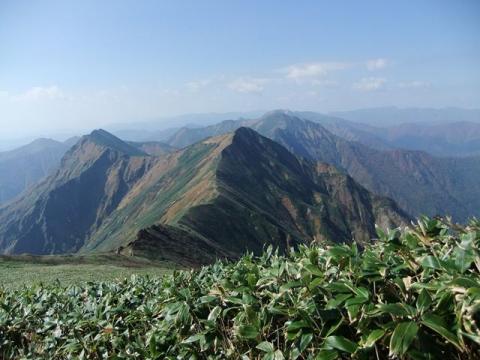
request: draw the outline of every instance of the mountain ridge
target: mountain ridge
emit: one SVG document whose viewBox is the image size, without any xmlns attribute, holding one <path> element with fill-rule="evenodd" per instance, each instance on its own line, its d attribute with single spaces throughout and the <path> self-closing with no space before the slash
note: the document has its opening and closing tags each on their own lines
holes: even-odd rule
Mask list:
<svg viewBox="0 0 480 360">
<path fill-rule="evenodd" d="M 0 208 L 0 250 L 9 253 L 29 252 L 50 253 L 108 251 L 161 257 L 165 260 L 196 265 L 210 262 L 217 258 L 234 258 L 247 251 L 260 252 L 266 243 L 271 243 L 285 251 L 292 245 L 326 240 L 367 242 L 375 233 L 374 225 L 376 221 L 385 226 L 407 224 L 410 218 L 390 200 L 371 194 L 349 177 L 330 166 L 299 158 L 280 145 L 250 129 L 242 127 L 235 132 L 207 139 L 163 157 L 140 156 L 121 146 L 99 145 L 96 132 L 93 139 L 84 136 L 64 157 L 61 168 L 33 191 L 12 205 Z"/>
<path fill-rule="evenodd" d="M 0 208 L 1 221 L 0 230 L 3 249 L 15 248 L 20 252 L 48 253 L 57 253 L 74 252 L 80 248 L 89 232 L 94 230 L 104 216 L 108 214 L 119 200 L 119 196 L 126 192 L 132 180 L 148 168 L 150 160 L 150 156 L 136 156 L 140 153 L 135 148 L 132 157 L 107 144 L 103 143 L 105 134 L 94 132 L 83 137 L 62 158 L 60 168 L 25 195 L 9 205 Z M 62 238 L 61 248 L 58 248 L 57 238 Z"/>
<path fill-rule="evenodd" d="M 353 193 L 346 189 L 342 194 L 337 181 L 325 182 L 322 187 L 315 186 L 318 199 L 306 195 L 314 185 L 314 172 L 310 162 L 301 161 L 281 146 L 266 138 L 258 137 L 275 148 L 274 153 L 281 157 L 282 161 L 277 163 L 278 168 L 268 174 L 264 174 L 261 168 L 251 167 L 253 163 L 265 164 L 265 161 L 253 161 L 249 156 L 261 156 L 268 152 L 263 148 L 256 148 L 257 141 L 251 142 L 252 130 L 240 127 L 234 134 L 232 142 L 220 136 L 223 147 L 216 174 L 218 192 L 216 196 L 192 208 L 176 223 L 177 231 L 185 231 L 200 236 L 199 241 L 207 239 L 216 239 L 213 243 L 218 244 L 222 238 L 229 238 L 231 244 L 226 244 L 221 248 L 228 250 L 224 256 L 231 253 L 238 254 L 246 249 L 259 253 L 266 241 L 254 241 L 260 237 L 252 228 L 262 227 L 263 237 L 284 251 L 291 246 L 309 241 L 322 241 L 326 239 L 344 241 L 354 238 L 363 242 L 375 233 L 373 218 L 382 219 L 384 227 L 406 222 L 407 216 L 396 207 L 392 212 L 398 211 L 396 222 L 391 220 L 387 214 L 384 220 L 378 215 L 393 204 L 380 204 L 382 200 L 354 184 L 353 179 L 334 171 L 332 167 L 324 164 L 320 167 L 330 171 L 318 171 L 317 176 L 332 172 L 339 176 L 353 188 Z M 160 227 L 143 229 L 144 236 L 139 236 L 136 241 L 142 247 L 147 239 L 151 244 L 156 232 L 157 241 L 168 241 L 172 225 L 167 223 Z M 346 200 L 361 204 L 375 201 L 375 210 L 364 208 L 365 213 L 358 219 L 346 210 L 347 206 L 341 197 L 347 198 L 354 193 L 358 198 Z M 279 187 L 282 183 L 274 174 L 283 174 L 282 170 L 285 166 L 296 171 L 286 171 L 290 176 L 290 182 L 297 173 L 295 182 L 286 189 Z M 325 233 L 320 232 L 314 223 L 304 220 L 312 215 L 311 211 L 321 211 L 313 217 L 322 220 Z M 272 184 L 277 184 L 277 200 L 273 202 L 260 194 L 271 193 Z M 324 199 L 321 207 L 314 210 L 318 200 L 332 195 L 341 194 L 334 200 L 328 201 Z M 207 224 L 211 224 L 212 219 L 221 219 L 222 228 L 215 227 L 209 228 Z M 131 253 L 135 255 L 135 242 L 126 245 L 130 248 Z M 339 211 L 344 216 L 330 216 L 329 212 Z M 265 190 L 267 187 L 260 185 L 265 181 L 269 184 L 270 192 Z M 356 224 L 357 228 L 346 226 L 346 223 Z M 226 210 L 230 214 L 227 217 L 223 214 Z M 305 173 L 306 168 L 310 169 L 310 174 Z M 212 246 L 212 252 L 219 252 Z M 327 192 L 327 184 L 332 188 Z M 200 146 L 200 142 L 192 146 Z M 204 246 L 209 242 L 203 241 Z M 292 220 L 295 216 L 299 220 Z M 206 139 L 211 142 L 216 140 Z"/>
<path fill-rule="evenodd" d="M 422 214 L 433 216 L 438 215 L 453 215 L 455 220 L 463 221 L 469 217 L 477 215 L 480 207 L 480 187 L 476 180 L 475 172 L 480 172 L 480 157 L 454 158 L 440 158 L 421 151 L 394 149 L 380 150 L 369 147 L 357 141 L 349 141 L 333 134 L 320 124 L 301 118 L 290 112 L 273 111 L 258 119 L 226 124 L 225 128 L 223 123 L 201 129 L 184 129 L 189 133 L 185 137 L 173 136 L 175 143 L 198 141 L 208 133 L 218 133 L 231 131 L 232 127 L 249 126 L 264 135 L 280 143 L 291 151 L 300 156 L 329 163 L 344 170 L 369 190 L 394 199 L 403 208 L 416 217 Z"/>
</svg>

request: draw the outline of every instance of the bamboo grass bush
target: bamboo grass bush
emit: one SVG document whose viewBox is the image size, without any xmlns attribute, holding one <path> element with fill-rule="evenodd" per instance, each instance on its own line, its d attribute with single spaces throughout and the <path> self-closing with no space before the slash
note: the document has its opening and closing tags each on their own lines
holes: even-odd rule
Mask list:
<svg viewBox="0 0 480 360">
<path fill-rule="evenodd" d="M 233 263 L 218 263 L 193 271 L 183 271 L 161 278 L 135 277 L 117 282 L 89 283 L 83 287 L 41 286 L 16 291 L 0 290 L 0 358 L 57 359 L 260 359 L 269 360 L 292 359 L 480 359 L 480 222 L 474 219 L 465 227 L 452 224 L 447 220 L 422 218 L 414 228 L 379 232 L 378 238 L 361 251 L 354 245 L 319 245 L 300 248 L 283 257 L 269 248 L 259 257 L 248 255 Z"/>
</svg>

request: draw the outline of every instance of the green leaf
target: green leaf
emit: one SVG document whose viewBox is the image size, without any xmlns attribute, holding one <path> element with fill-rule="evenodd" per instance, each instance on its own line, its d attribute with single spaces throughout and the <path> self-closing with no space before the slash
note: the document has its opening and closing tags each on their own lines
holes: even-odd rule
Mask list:
<svg viewBox="0 0 480 360">
<path fill-rule="evenodd" d="M 268 352 L 274 352 L 274 348 L 273 344 L 267 341 L 264 341 L 262 342 L 256 346 L 256 348 L 264 352 L 270 353 Z"/>
<path fill-rule="evenodd" d="M 288 315 L 288 310 L 287 308 L 283 308 L 275 307 L 271 306 L 273 307 L 268 307 L 267 309 L 270 313 L 278 315 Z"/>
<path fill-rule="evenodd" d="M 255 326 L 251 325 L 242 325 L 238 327 L 238 329 L 237 333 L 240 337 L 248 339 L 254 339 L 258 337 L 259 333 L 259 331 Z"/>
<path fill-rule="evenodd" d="M 437 269 L 437 270 L 442 268 L 441 262 L 435 257 L 433 256 L 426 256 L 421 260 L 420 264 L 425 268 Z"/>
<path fill-rule="evenodd" d="M 299 350 L 297 349 L 299 348 L 293 347 L 290 352 L 290 355 L 289 360 L 296 360 L 301 355 Z"/>
<path fill-rule="evenodd" d="M 284 358 L 283 354 L 280 350 L 276 350 L 274 354 L 274 360 L 284 360 Z"/>
<path fill-rule="evenodd" d="M 370 296 L 370 292 L 366 288 L 362 287 L 357 287 L 359 288 L 353 288 L 353 290 L 356 294 L 358 297 L 362 297 L 368 300 Z"/>
<path fill-rule="evenodd" d="M 254 287 L 257 282 L 257 278 L 255 274 L 250 274 L 252 273 L 248 274 L 246 280 L 247 278 L 247 283 L 248 283 L 250 287 Z"/>
<path fill-rule="evenodd" d="M 280 350 L 276 350 L 276 351 L 269 352 L 265 354 L 262 358 L 262 360 L 284 360 L 284 358 L 283 354 Z"/>
<path fill-rule="evenodd" d="M 324 287 L 332 291 L 334 291 L 340 293 L 351 293 L 351 288 L 345 285 L 344 283 L 340 282 L 333 282 L 329 284 Z"/>
<path fill-rule="evenodd" d="M 385 333 L 385 330 L 381 329 L 377 329 L 370 332 L 363 345 L 363 347 L 368 348 L 373 346 L 378 340 L 382 338 Z"/>
<path fill-rule="evenodd" d="M 380 240 L 385 240 L 387 237 L 385 231 L 380 227 L 376 224 L 375 223 L 375 227 L 377 235 Z"/>
<path fill-rule="evenodd" d="M 349 353 L 354 353 L 357 349 L 357 344 L 346 338 L 342 336 L 330 336 L 325 339 L 325 343 L 324 343 L 326 347 L 335 349 Z"/>
<path fill-rule="evenodd" d="M 335 247 L 331 247 L 328 251 L 327 254 L 336 260 L 341 260 L 350 257 L 351 253 L 350 249 L 347 248 L 343 246 L 333 246 Z"/>
<path fill-rule="evenodd" d="M 427 327 L 441 335 L 441 336 L 454 345 L 460 350 L 462 351 L 459 340 L 455 334 L 451 332 L 445 327 L 445 323 L 442 318 L 436 315 L 432 314 L 425 314 L 422 318 L 421 323 Z"/>
<path fill-rule="evenodd" d="M 241 305 L 243 305 L 244 304 L 243 300 L 233 296 L 227 296 L 225 299 L 225 300 L 234 304 Z"/>
<path fill-rule="evenodd" d="M 310 328 L 310 326 L 306 321 L 300 320 L 302 321 L 295 321 L 290 323 L 287 327 L 287 332 L 291 332 L 304 328 Z"/>
<path fill-rule="evenodd" d="M 222 310 L 223 309 L 219 306 L 217 306 L 213 308 L 209 314 L 207 320 L 215 322 L 220 314 Z"/>
<path fill-rule="evenodd" d="M 382 304 L 377 307 L 373 312 L 374 313 L 378 312 L 382 313 L 386 313 L 391 315 L 400 316 L 405 316 L 414 315 L 416 311 L 415 310 L 415 309 L 406 304 L 400 303 L 395 303 L 393 304 Z"/>
<path fill-rule="evenodd" d="M 205 335 L 201 334 L 194 334 L 181 342 L 186 344 L 196 342 L 201 340 L 201 338 Z"/>
<path fill-rule="evenodd" d="M 405 354 L 418 333 L 418 326 L 415 322 L 409 321 L 411 322 L 403 322 L 398 324 L 395 328 L 391 337 L 390 342 L 390 356 L 395 355 L 400 356 Z"/>
<path fill-rule="evenodd" d="M 480 345 L 480 336 L 479 336 L 472 334 L 466 333 L 462 331 L 460 333 L 464 336 L 468 338 L 473 341 L 479 345 Z"/>
<path fill-rule="evenodd" d="M 335 297 L 330 299 L 327 303 L 325 307 L 325 309 L 334 309 L 341 305 L 344 301 L 352 297 L 352 294 L 340 294 Z"/>
<path fill-rule="evenodd" d="M 311 292 L 313 290 L 322 284 L 324 283 L 325 279 L 322 277 L 316 277 L 309 283 L 308 287 Z"/>
<path fill-rule="evenodd" d="M 308 271 L 314 275 L 318 276 L 322 276 L 324 275 L 322 271 L 318 268 L 318 266 L 313 265 L 309 264 L 304 267 L 308 270 Z"/>
<path fill-rule="evenodd" d="M 325 336 L 327 337 L 334 333 L 344 322 L 344 318 L 342 316 L 335 324 L 331 326 L 329 330 L 327 332 Z"/>
<path fill-rule="evenodd" d="M 303 334 L 300 340 L 299 347 L 299 351 L 302 353 L 308 346 L 311 342 L 313 338 L 313 333 Z"/>
<path fill-rule="evenodd" d="M 432 302 L 432 299 L 426 289 L 422 289 L 417 299 L 416 305 L 417 309 L 421 312 L 423 312 L 429 308 Z"/>
<path fill-rule="evenodd" d="M 338 352 L 334 350 L 324 349 L 325 350 L 320 350 L 320 351 L 315 358 L 315 360 L 335 360 L 339 359 L 339 357 Z"/>
<path fill-rule="evenodd" d="M 471 265 L 475 260 L 476 255 L 473 246 L 475 240 L 475 236 L 474 232 L 469 234 L 463 234 L 461 243 L 458 246 L 455 252 L 455 264 L 459 270 L 463 273 L 470 268 Z"/>
<path fill-rule="evenodd" d="M 156 345 L 156 339 L 154 333 L 150 338 L 149 343 L 149 347 L 150 355 L 153 357 L 157 357 L 158 355 L 158 353 Z"/>
<path fill-rule="evenodd" d="M 298 281 L 292 281 L 285 284 L 280 287 L 280 291 L 283 292 L 293 288 L 301 287 L 303 285 L 302 282 Z"/>
<path fill-rule="evenodd" d="M 208 303 L 209 303 L 213 302 L 217 300 L 217 297 L 209 295 L 207 295 L 199 298 L 199 302 L 203 304 Z"/>
<path fill-rule="evenodd" d="M 359 296 L 357 296 L 355 297 L 350 299 L 345 302 L 345 306 L 347 307 L 353 305 L 357 305 L 365 303 L 368 301 L 368 298 L 363 297 Z"/>
<path fill-rule="evenodd" d="M 458 277 L 449 283 L 449 285 L 458 286 L 465 288 L 465 289 L 470 288 L 474 288 L 479 286 L 479 282 L 471 278 L 470 278 L 463 276 L 462 277 Z"/>
<path fill-rule="evenodd" d="M 355 321 L 354 320 L 357 316 L 360 311 L 360 305 L 351 305 L 346 307 L 347 309 L 348 314 L 350 321 L 351 322 Z"/>
<path fill-rule="evenodd" d="M 265 353 L 265 354 L 262 358 L 262 360 L 275 360 L 275 356 L 273 352 L 268 352 L 270 353 Z"/>
</svg>

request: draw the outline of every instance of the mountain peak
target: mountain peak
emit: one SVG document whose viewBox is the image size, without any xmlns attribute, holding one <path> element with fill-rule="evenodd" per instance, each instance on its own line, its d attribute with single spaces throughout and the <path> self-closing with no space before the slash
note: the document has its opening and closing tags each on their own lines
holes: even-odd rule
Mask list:
<svg viewBox="0 0 480 360">
<path fill-rule="evenodd" d="M 241 126 L 243 127 L 240 127 L 234 131 L 234 136 L 252 137 L 256 137 L 260 136 L 260 134 L 251 128 Z"/>
<path fill-rule="evenodd" d="M 263 136 L 255 130 L 249 127 L 241 127 L 234 131 L 235 132 L 231 136 L 231 144 L 237 144 L 244 148 L 249 150 L 256 149 L 259 151 L 266 151 L 265 150 L 265 146 L 268 142 L 269 145 L 274 143 L 273 141 Z M 257 147 L 263 148 L 261 150 Z"/>
<path fill-rule="evenodd" d="M 296 117 L 295 113 L 292 111 L 288 109 L 276 109 L 265 113 L 261 118 L 266 118 L 274 116 L 292 117 Z"/>
<path fill-rule="evenodd" d="M 93 143 L 122 153 L 126 155 L 133 156 L 147 156 L 144 152 L 137 148 L 127 143 L 110 133 L 102 129 L 96 129 L 88 135 L 84 136 L 84 141 Z"/>
<path fill-rule="evenodd" d="M 273 109 L 273 110 L 266 112 L 265 115 L 272 114 L 279 114 L 292 115 L 295 113 L 289 109 Z"/>
<path fill-rule="evenodd" d="M 114 137 L 114 135 L 110 133 L 103 129 L 94 129 L 90 134 L 91 137 L 100 138 L 110 137 Z"/>
</svg>

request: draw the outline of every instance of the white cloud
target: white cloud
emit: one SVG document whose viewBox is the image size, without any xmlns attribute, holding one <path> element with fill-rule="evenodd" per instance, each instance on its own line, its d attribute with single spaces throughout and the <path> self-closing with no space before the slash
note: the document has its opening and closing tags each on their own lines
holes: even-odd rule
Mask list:
<svg viewBox="0 0 480 360">
<path fill-rule="evenodd" d="M 371 77 L 367 77 L 369 78 L 363 78 L 359 81 L 353 84 L 353 88 L 357 90 L 364 91 L 372 91 L 379 90 L 383 88 L 386 82 L 386 78 Z"/>
<path fill-rule="evenodd" d="M 12 96 L 12 99 L 18 101 L 34 101 L 51 100 L 66 99 L 67 97 L 65 93 L 56 85 L 44 87 L 40 86 L 32 87 L 25 92 L 17 95 Z"/>
<path fill-rule="evenodd" d="M 180 90 L 176 89 L 162 89 L 160 92 L 160 94 L 166 96 L 170 96 L 177 97 L 181 95 L 181 94 Z"/>
<path fill-rule="evenodd" d="M 422 88 L 429 87 L 430 85 L 430 83 L 428 82 L 416 80 L 414 80 L 414 81 L 398 83 L 398 87 L 403 88 Z"/>
<path fill-rule="evenodd" d="M 281 70 L 286 74 L 286 78 L 297 80 L 322 77 L 332 72 L 348 68 L 350 64 L 339 62 L 314 62 L 316 63 L 298 64 L 292 65 L 287 67 Z"/>
<path fill-rule="evenodd" d="M 91 100 L 96 99 L 94 100 L 109 101 L 123 101 L 122 99 L 130 94 L 130 90 L 127 85 L 123 85 L 113 88 L 108 88 L 100 89 L 91 93 L 86 94 L 83 96 L 83 100 L 88 99 L 86 100 Z"/>
<path fill-rule="evenodd" d="M 211 83 L 211 80 L 209 79 L 204 79 L 206 80 L 192 81 L 185 84 L 185 85 L 188 90 L 192 92 L 196 92 L 203 88 L 207 86 Z"/>
<path fill-rule="evenodd" d="M 228 85 L 231 90 L 242 93 L 257 93 L 263 91 L 265 84 L 270 80 L 263 78 L 253 78 L 247 77 L 249 78 L 239 78 L 235 80 Z"/>
<path fill-rule="evenodd" d="M 378 70 L 385 68 L 388 64 L 388 63 L 387 59 L 383 58 L 380 58 L 376 59 L 372 59 L 367 61 L 365 65 L 369 71 L 373 71 Z"/>
<path fill-rule="evenodd" d="M 337 81 L 325 79 L 313 79 L 311 83 L 312 85 L 317 86 L 329 88 L 333 88 L 338 86 L 339 84 Z"/>
</svg>

